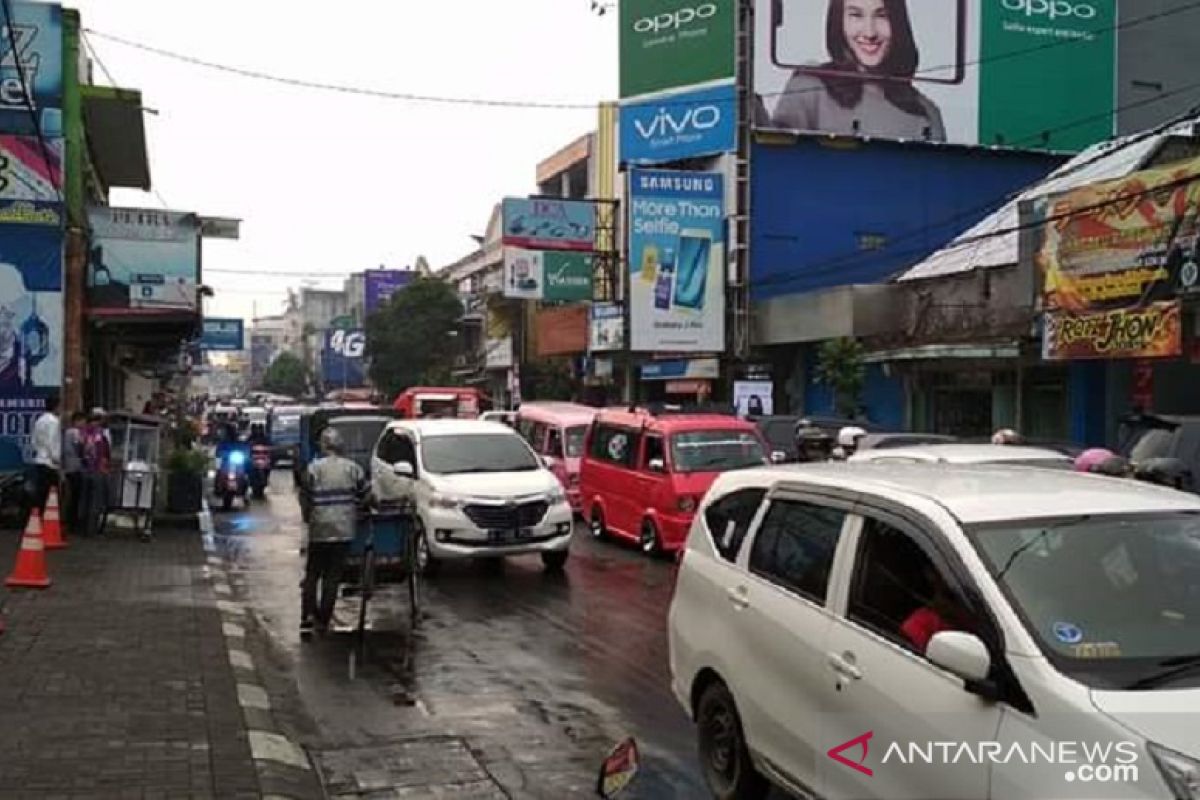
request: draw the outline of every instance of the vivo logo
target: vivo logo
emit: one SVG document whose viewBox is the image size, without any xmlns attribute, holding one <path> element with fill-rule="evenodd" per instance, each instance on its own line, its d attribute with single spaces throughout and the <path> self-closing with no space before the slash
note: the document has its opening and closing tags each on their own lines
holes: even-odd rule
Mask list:
<svg viewBox="0 0 1200 800">
<path fill-rule="evenodd" d="M 346 358 L 362 358 L 365 348 L 365 335 L 361 332 L 350 332 L 338 330 L 331 335 L 329 346 L 333 352 Z"/>
<path fill-rule="evenodd" d="M 670 136 L 679 136 L 689 131 L 697 133 L 712 130 L 720 124 L 722 117 L 719 107 L 714 105 L 704 105 L 673 112 L 666 108 L 661 108 L 649 121 L 634 119 L 634 127 L 642 139 L 652 139 Z"/>
<path fill-rule="evenodd" d="M 694 22 L 711 18 L 715 16 L 718 10 L 716 5 L 712 3 L 708 3 L 697 6 L 679 9 L 671 13 L 664 13 L 649 17 L 640 18 L 634 22 L 633 28 L 635 32 L 645 34 L 649 33 L 656 34 L 668 31 L 678 30 Z"/>
<path fill-rule="evenodd" d="M 1097 15 L 1097 11 L 1094 6 L 1084 3 L 1073 3 L 1068 0 L 1001 0 L 1003 6 L 1006 10 L 1022 12 L 1027 16 L 1044 16 L 1051 20 L 1073 17 L 1082 20 L 1094 19 Z"/>
</svg>

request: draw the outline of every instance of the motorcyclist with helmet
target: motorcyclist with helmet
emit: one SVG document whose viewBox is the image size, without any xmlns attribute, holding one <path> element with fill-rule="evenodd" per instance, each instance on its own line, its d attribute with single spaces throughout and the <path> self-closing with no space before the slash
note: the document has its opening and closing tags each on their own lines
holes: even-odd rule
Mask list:
<svg viewBox="0 0 1200 800">
<path fill-rule="evenodd" d="M 798 461 L 810 463 L 829 461 L 833 447 L 833 439 L 827 432 L 815 425 L 809 419 L 801 419 L 797 424 L 794 435 L 798 457 Z"/>
</svg>

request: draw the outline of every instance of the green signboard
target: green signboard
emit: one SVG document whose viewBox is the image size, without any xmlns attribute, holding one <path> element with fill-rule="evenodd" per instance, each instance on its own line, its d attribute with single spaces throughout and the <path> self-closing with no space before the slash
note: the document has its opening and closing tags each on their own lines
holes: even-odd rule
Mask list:
<svg viewBox="0 0 1200 800">
<path fill-rule="evenodd" d="M 735 0 L 620 0 L 620 97 L 627 98 L 715 81 L 732 79 L 735 74 Z"/>
<path fill-rule="evenodd" d="M 562 251 L 564 252 L 546 252 L 543 257 L 545 285 L 544 300 L 552 302 L 570 302 L 591 301 L 593 293 L 593 258 L 589 255 Z"/>
</svg>

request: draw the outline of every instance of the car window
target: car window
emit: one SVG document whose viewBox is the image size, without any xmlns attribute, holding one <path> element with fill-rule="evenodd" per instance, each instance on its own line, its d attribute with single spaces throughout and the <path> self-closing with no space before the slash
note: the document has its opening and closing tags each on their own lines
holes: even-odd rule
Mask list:
<svg viewBox="0 0 1200 800">
<path fill-rule="evenodd" d="M 685 431 L 671 436 L 672 462 L 674 470 L 678 472 L 719 472 L 766 464 L 768 460 L 760 439 L 751 432 L 739 430 L 716 430 Z"/>
<path fill-rule="evenodd" d="M 846 515 L 844 511 L 799 501 L 777 500 L 772 502 L 753 542 L 749 565 L 752 572 L 776 584 L 822 604 L 825 600 L 835 551 Z"/>
<path fill-rule="evenodd" d="M 533 442 L 533 430 L 536 423 L 531 419 L 522 417 L 518 419 L 516 427 L 521 436 L 531 443 Z"/>
<path fill-rule="evenodd" d="M 612 426 L 598 425 L 593 435 L 590 454 L 592 458 L 632 468 L 638 447 L 638 432 L 629 429 Z"/>
<path fill-rule="evenodd" d="M 1153 458 L 1170 457 L 1171 449 L 1175 436 L 1175 431 L 1159 428 L 1153 428 L 1145 431 L 1133 447 L 1130 454 L 1130 460 L 1137 463 Z"/>
<path fill-rule="evenodd" d="M 650 461 L 657 460 L 662 462 L 665 468 L 666 459 L 664 443 L 663 437 L 659 435 L 651 435 L 646 437 L 645 442 L 643 458 L 641 466 L 643 470 L 649 470 Z"/>
<path fill-rule="evenodd" d="M 551 427 L 548 431 L 548 436 L 544 454 L 557 458 L 564 457 L 563 441 L 561 428 L 555 427 Z"/>
<path fill-rule="evenodd" d="M 547 428 L 548 427 L 545 423 L 537 422 L 532 426 L 529 437 L 526 439 L 536 452 L 541 453 L 546 453 L 545 448 Z"/>
<path fill-rule="evenodd" d="M 399 450 L 397 440 L 398 437 L 393 433 L 389 431 L 384 433 L 379 442 L 376 451 L 376 457 L 381 461 L 388 464 L 395 464 L 399 456 Z"/>
<path fill-rule="evenodd" d="M 760 506 L 765 495 L 765 488 L 751 488 L 734 492 L 711 504 L 705 512 L 705 520 L 712 540 L 720 555 L 727 561 L 734 562 L 751 523 Z"/>
<path fill-rule="evenodd" d="M 945 572 L 909 533 L 878 519 L 865 517 L 860 537 L 848 607 L 848 615 L 850 619 L 918 654 L 923 654 L 933 634 L 947 630 L 964 630 L 978 633 L 978 625 L 967 604 Z"/>
<path fill-rule="evenodd" d="M 584 444 L 588 429 L 587 425 L 579 425 L 570 427 L 566 431 L 565 454 L 567 457 L 576 458 L 582 457 L 584 449 Z"/>
<path fill-rule="evenodd" d="M 461 435 L 430 436 L 423 439 L 421 446 L 423 466 L 429 472 L 442 475 L 496 473 L 526 471 L 536 471 L 542 467 L 526 443 L 518 436 L 510 432 L 502 433 L 476 433 Z"/>
</svg>

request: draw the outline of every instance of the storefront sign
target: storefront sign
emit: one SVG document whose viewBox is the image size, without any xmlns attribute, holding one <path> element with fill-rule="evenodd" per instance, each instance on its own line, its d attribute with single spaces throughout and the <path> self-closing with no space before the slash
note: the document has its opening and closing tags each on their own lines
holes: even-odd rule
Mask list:
<svg viewBox="0 0 1200 800">
<path fill-rule="evenodd" d="M 365 365 L 365 333 L 362 329 L 347 330 L 326 330 L 321 362 L 323 380 L 327 389 L 340 388 L 356 388 L 364 386 L 366 382 Z"/>
<path fill-rule="evenodd" d="M 54 138 L 40 140 L 35 137 L 0 135 L 0 201 L 16 200 L 61 203 L 62 167 L 64 139 Z"/>
<path fill-rule="evenodd" d="M 527 250 L 518 248 L 504 248 L 505 280 L 504 291 L 505 297 L 552 302 L 579 302 L 591 300 L 593 289 L 593 259 L 591 255 L 576 252 Z"/>
<path fill-rule="evenodd" d="M 741 380 L 734 383 L 733 397 L 738 416 L 743 417 L 755 417 L 773 414 L 773 382 L 768 381 Z"/>
<path fill-rule="evenodd" d="M 731 152 L 736 147 L 736 87 L 731 83 L 722 85 L 665 94 L 623 105 L 619 117 L 621 162 L 631 164 L 652 164 Z"/>
<path fill-rule="evenodd" d="M 513 340 L 509 335 L 501 338 L 490 338 L 485 341 L 485 368 L 490 369 L 507 369 L 513 366 Z"/>
<path fill-rule="evenodd" d="M 735 0 L 620 0 L 619 60 L 620 64 L 620 97 L 625 98 L 733 78 L 735 73 Z"/>
<path fill-rule="evenodd" d="M 1043 339 L 1043 357 L 1047 360 L 1143 358 L 1179 356 L 1182 351 L 1181 306 L 1178 300 L 1149 304 L 1140 308 L 1121 308 L 1104 311 L 1077 313 L 1063 311 L 1047 312 L 1045 320 L 1045 333 Z"/>
<path fill-rule="evenodd" d="M 589 327 L 589 352 L 602 352 L 615 351 L 624 349 L 624 323 L 623 308 L 620 304 L 612 303 L 595 303 L 591 305 Z"/>
<path fill-rule="evenodd" d="M 680 380 L 667 382 L 665 389 L 666 393 L 672 395 L 706 395 L 710 393 L 711 387 L 711 382 L 706 380 Z"/>
<path fill-rule="evenodd" d="M 88 272 L 89 301 L 93 307 L 129 308 L 196 309 L 199 260 L 199 223 L 195 214 L 147 209 L 97 207 L 88 210 L 93 239 Z"/>
<path fill-rule="evenodd" d="M 641 366 L 641 379 L 649 381 L 662 381 L 696 379 L 711 380 L 719 377 L 719 360 L 715 358 L 668 361 L 658 361 L 645 364 Z"/>
<path fill-rule="evenodd" d="M 537 351 L 541 356 L 560 355 L 572 355 L 586 352 L 588 343 L 588 307 L 583 305 L 548 308 L 538 312 L 536 319 Z"/>
<path fill-rule="evenodd" d="M 505 198 L 502 203 L 503 245 L 537 250 L 569 250 L 587 252 L 595 250 L 596 205 L 592 202 L 549 198 Z"/>
<path fill-rule="evenodd" d="M 237 318 L 206 318 L 203 322 L 203 332 L 200 346 L 205 350 L 212 351 L 240 351 L 244 349 L 244 320 Z"/>
<path fill-rule="evenodd" d="M 0 132 L 33 135 L 39 130 L 44 137 L 59 137 L 63 135 L 62 112 L 63 78 L 63 41 L 62 8 L 58 4 L 16 1 L 0 5 L 0 96 Z M 7 12 L 11 7 L 12 19 L 8 19 Z"/>
</svg>

